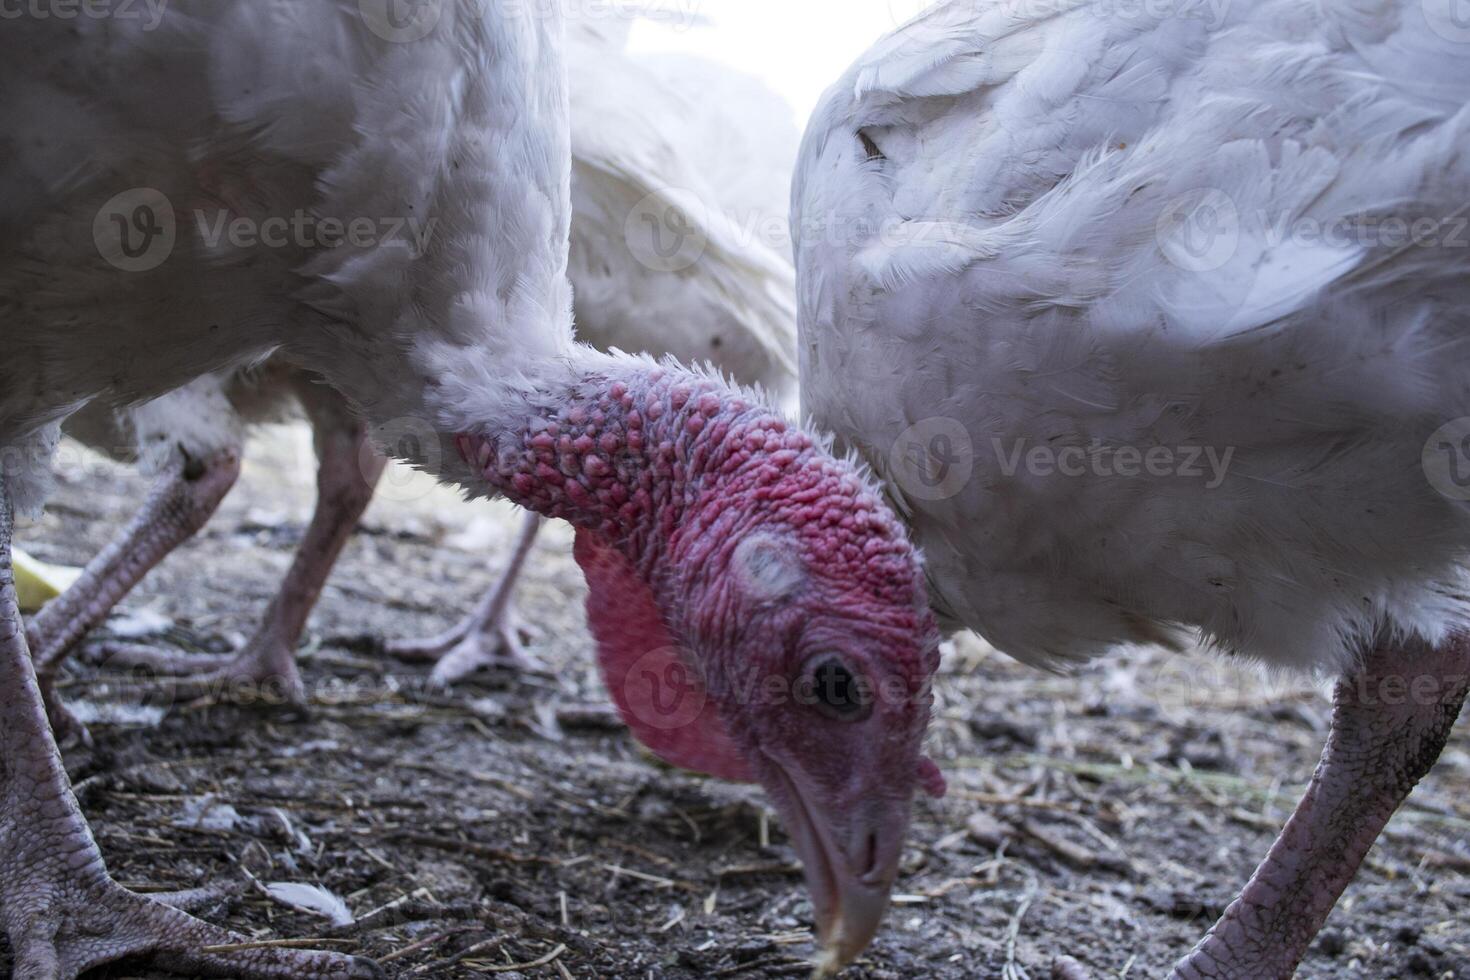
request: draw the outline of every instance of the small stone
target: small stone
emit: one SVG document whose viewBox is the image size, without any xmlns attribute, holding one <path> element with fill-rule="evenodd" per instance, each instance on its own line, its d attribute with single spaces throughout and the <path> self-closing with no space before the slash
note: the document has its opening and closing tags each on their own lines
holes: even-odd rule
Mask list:
<svg viewBox="0 0 1470 980">
<path fill-rule="evenodd" d="M 996 819 L 986 812 L 980 811 L 971 815 L 967 822 L 967 832 L 972 840 L 983 847 L 994 849 L 1015 836 L 1014 828 Z"/>
<path fill-rule="evenodd" d="M 1422 976 L 1436 976 L 1438 972 L 1438 966 L 1433 959 L 1423 951 L 1417 950 L 1409 956 L 1406 966 L 1411 974 Z"/>
<path fill-rule="evenodd" d="M 1346 949 L 1347 945 L 1346 937 L 1338 930 L 1324 930 L 1319 936 L 1316 943 L 1318 950 L 1326 956 L 1334 958 L 1341 955 Z"/>
</svg>

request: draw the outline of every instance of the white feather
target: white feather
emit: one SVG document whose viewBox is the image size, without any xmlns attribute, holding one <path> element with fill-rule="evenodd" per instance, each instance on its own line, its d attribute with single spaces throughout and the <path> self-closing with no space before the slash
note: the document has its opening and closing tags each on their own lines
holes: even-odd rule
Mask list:
<svg viewBox="0 0 1470 980">
<path fill-rule="evenodd" d="M 572 23 L 568 32 L 573 162 L 570 273 L 578 338 L 602 348 L 672 355 L 686 364 L 709 360 L 740 381 L 783 396 L 795 395 L 795 279 L 784 212 L 797 141 L 789 107 L 755 80 L 712 62 L 677 55 L 639 59 L 624 52 L 625 18 L 585 17 Z M 241 442 L 244 424 L 278 419 L 291 405 L 289 369 L 278 361 L 271 368 L 205 376 L 154 401 L 117 412 L 106 402 L 96 402 L 67 419 L 67 434 L 118 457 L 141 456 L 147 469 L 156 470 L 180 451 L 201 458 Z M 331 93 L 351 92 L 350 75 L 324 79 L 320 61 L 297 62 L 288 50 L 270 49 L 252 58 L 232 47 L 214 73 L 238 95 L 225 100 L 236 116 L 281 114 L 260 138 L 274 150 L 314 160 L 350 143 L 351 131 L 335 125 L 343 113 Z M 646 198 L 683 209 L 697 220 L 707 247 L 685 268 L 669 271 L 644 263 L 630 245 L 628 215 Z M 295 35 L 320 37 L 337 61 L 357 65 L 362 56 L 327 8 L 242 7 L 241 18 L 280 17 Z M 311 94 L 308 103 L 292 101 L 297 90 Z"/>
<path fill-rule="evenodd" d="M 336 927 L 350 926 L 356 921 L 346 902 L 334 893 L 323 887 L 309 884 L 276 882 L 264 884 L 267 893 L 272 899 L 290 908 L 327 919 Z"/>
<path fill-rule="evenodd" d="M 1045 3 L 942 3 L 878 44 L 827 94 L 805 137 L 794 193 L 804 410 L 870 459 L 910 518 L 942 612 L 1020 658 L 1053 666 L 1094 656 L 1114 645 L 1165 638 L 1183 625 L 1212 642 L 1284 666 L 1339 668 L 1383 626 L 1436 640 L 1470 620 L 1463 561 L 1470 550 L 1470 509 L 1435 490 L 1421 462 L 1427 439 L 1443 422 L 1470 415 L 1470 247 L 1454 247 L 1470 195 L 1470 62 L 1463 46 L 1435 33 L 1411 0 L 1329 5 L 1297 0 L 1228 5 L 1177 3 L 1155 13 L 1086 0 Z M 902 460 L 945 424 L 968 443 L 967 476 L 942 495 L 916 483 Z M 1124 478 L 1099 471 L 1114 449 L 1170 452 L 1172 471 Z M 1386 220 L 1438 220 L 1441 247 L 1407 247 L 1373 237 Z M 1075 477 L 1014 465 L 1016 448 L 1089 460 Z M 1181 477 L 1182 456 L 1196 450 L 1203 476 Z M 1229 458 L 1215 483 L 1203 452 Z M 859 130 L 880 148 L 882 159 L 868 160 Z"/>
</svg>

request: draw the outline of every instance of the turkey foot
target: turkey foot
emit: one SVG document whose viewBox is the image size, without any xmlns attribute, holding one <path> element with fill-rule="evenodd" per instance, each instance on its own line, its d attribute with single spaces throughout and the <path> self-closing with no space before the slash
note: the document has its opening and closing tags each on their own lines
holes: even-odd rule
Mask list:
<svg viewBox="0 0 1470 980">
<path fill-rule="evenodd" d="M 497 666 L 528 673 L 547 673 L 545 665 L 525 648 L 534 631 L 520 621 L 512 602 L 515 584 L 534 543 L 542 521 L 539 515 L 527 514 L 509 562 L 495 586 L 488 591 L 474 611 L 443 634 L 420 641 L 391 641 L 384 646 L 387 654 L 403 660 L 436 662 L 430 679 L 436 684 L 447 685 L 459 681 L 484 668 Z"/>
<path fill-rule="evenodd" d="M 147 956 L 159 967 L 179 974 L 257 978 L 264 980 L 377 977 L 382 973 L 370 962 L 337 954 L 271 948 L 230 951 L 221 948 L 249 942 L 245 937 L 205 923 L 168 904 L 128 892 L 109 877 L 100 852 L 76 802 L 51 733 L 18 610 L 10 554 L 13 521 L 7 489 L 0 482 L 0 925 L 10 939 L 15 980 L 71 980 L 87 970 L 126 957 Z"/>
<path fill-rule="evenodd" d="M 106 667 L 130 669 L 163 675 L 168 679 L 141 685 L 171 699 L 203 699 L 241 703 L 286 704 L 304 706 L 308 699 L 293 648 L 281 635 L 273 605 L 261 630 L 235 654 L 201 654 L 178 650 L 140 645 L 106 643 L 98 645 L 97 652 Z"/>
</svg>

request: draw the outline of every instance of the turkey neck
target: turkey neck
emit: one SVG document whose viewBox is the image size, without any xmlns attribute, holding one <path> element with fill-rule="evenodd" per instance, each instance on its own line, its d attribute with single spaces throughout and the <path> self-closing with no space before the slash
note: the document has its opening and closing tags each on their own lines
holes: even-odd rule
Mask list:
<svg viewBox="0 0 1470 980">
<path fill-rule="evenodd" d="M 695 571 L 708 560 L 710 543 L 728 539 L 761 515 L 775 516 L 780 510 L 777 487 L 806 465 L 822 470 L 812 439 L 758 399 L 708 375 L 641 359 L 587 354 L 605 363 L 573 373 L 565 389 L 528 395 L 522 424 L 486 434 L 463 433 L 457 440 L 460 453 L 491 490 L 545 516 L 563 519 L 616 547 L 630 563 L 648 575 L 659 562 Z"/>
</svg>

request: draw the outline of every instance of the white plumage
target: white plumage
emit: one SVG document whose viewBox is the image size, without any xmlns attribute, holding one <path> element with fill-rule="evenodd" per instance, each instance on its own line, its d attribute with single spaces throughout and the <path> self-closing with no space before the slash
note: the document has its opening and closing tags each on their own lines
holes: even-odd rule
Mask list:
<svg viewBox="0 0 1470 980">
<path fill-rule="evenodd" d="M 710 361 L 740 381 L 782 395 L 795 394 L 795 288 L 785 213 L 798 138 L 785 103 L 756 80 L 702 59 L 671 56 L 634 57 L 621 50 L 626 34 L 602 18 L 573 23 L 567 37 L 572 160 L 569 276 L 574 290 L 577 336 L 599 347 L 667 354 L 685 363 Z M 253 369 L 207 376 L 155 400 L 125 408 L 115 423 L 109 405 L 94 404 L 68 418 L 66 432 L 104 452 L 137 451 L 152 472 L 180 450 L 199 459 L 241 442 L 242 423 L 273 421 L 290 407 L 285 364 L 264 374 Z M 674 189 L 698 204 L 686 214 L 705 246 L 688 254 L 697 260 L 673 270 L 646 264 L 629 241 L 641 229 L 625 220 L 640 202 Z M 297 79 L 298 66 L 277 63 L 267 51 L 268 65 L 237 70 L 271 79 L 285 91 L 316 90 L 318 78 Z M 273 130 L 276 141 L 308 154 L 321 131 L 292 116 Z M 250 111 L 262 111 L 289 98 L 241 84 Z M 748 138 L 753 120 L 761 120 L 759 142 Z M 341 113 L 317 107 L 330 118 Z M 699 104 L 684 93 L 698 91 Z"/>
<path fill-rule="evenodd" d="M 711 361 L 740 380 L 787 396 L 795 393 L 795 292 L 786 215 L 798 140 L 789 106 L 759 81 L 704 59 L 664 55 L 634 57 L 585 29 L 570 31 L 568 60 L 572 121 L 572 230 L 569 271 L 574 287 L 577 336 L 598 347 L 671 354 L 685 363 Z"/>
<path fill-rule="evenodd" d="M 924 549 L 935 606 L 1020 659 L 1056 668 L 1125 643 L 1173 640 L 1180 630 L 1274 666 L 1316 668 L 1339 676 L 1328 746 L 1303 800 L 1236 901 L 1170 976 L 1176 980 L 1290 976 L 1388 819 L 1440 754 L 1470 689 L 1466 464 L 1470 462 L 1470 237 L 1470 56 L 1428 5 L 1404 0 L 1142 6 L 1063 0 L 1044 3 L 944 3 L 879 43 L 828 93 L 805 138 L 794 190 L 804 407 L 873 462 Z"/>
<path fill-rule="evenodd" d="M 1468 619 L 1462 561 L 1470 545 L 1467 505 L 1436 492 L 1420 463 L 1429 435 L 1470 410 L 1470 246 L 1465 203 L 1470 197 L 1470 69 L 1463 46 L 1435 32 L 1416 4 L 1387 1 L 1329 4 L 1277 0 L 1247 5 L 1174 4 L 1160 17 L 1088 2 L 942 4 L 874 47 L 827 95 L 806 138 L 795 193 L 804 409 L 868 456 L 912 520 L 941 610 L 1019 658 L 1047 665 L 1090 658 L 1117 644 L 1166 637 L 1181 625 L 1220 645 L 1278 665 L 1343 667 L 1383 624 L 1437 642 Z M 950 496 L 928 492 L 899 461 L 946 428 L 934 418 L 955 419 L 970 439 L 972 472 Z M 1133 478 L 1110 475 L 1117 450 L 1156 454 Z M 1418 221 L 1433 243 L 1414 246 L 1393 233 Z M 1049 459 L 1078 475 L 1047 473 Z"/>
<path fill-rule="evenodd" d="M 147 32 L 140 22 L 80 20 L 64 45 L 44 20 L 21 19 L 7 33 L 7 130 L 45 133 L 30 152 L 5 156 L 3 186 L 22 189 L 0 211 L 11 231 L 0 250 L 0 327 L 7 356 L 0 370 L 0 445 L 34 444 L 60 418 L 99 393 L 118 405 L 153 397 L 207 371 L 247 363 L 282 347 L 306 365 L 325 365 L 338 385 L 378 419 L 412 416 L 448 425 L 515 396 L 515 365 L 571 352 L 570 292 L 564 276 L 568 176 L 551 164 L 566 147 L 565 101 L 554 59 L 556 19 L 512 18 L 518 44 L 487 42 L 484 22 L 445 9 L 445 27 L 414 43 L 395 43 L 361 27 L 356 4 L 340 1 L 309 6 L 280 2 L 181 9 Z M 164 194 L 178 221 L 211 223 L 222 213 L 254 219 L 298 212 L 350 221 L 363 215 L 400 221 L 389 241 L 333 248 L 214 245 L 193 232 L 178 235 L 171 258 L 153 269 L 119 277 L 93 246 L 94 220 L 110 197 L 147 185 Z M 495 59 L 477 72 L 499 80 L 466 99 L 464 73 L 444 69 L 466 53 Z M 27 499 L 45 469 L 6 473 Z M 415 237 L 410 218 L 440 216 L 427 238 Z M 179 91 L 178 78 L 208 78 L 209 91 Z M 67 113 L 78 79 L 86 80 L 86 103 Z M 205 145 L 193 140 L 200 131 L 217 134 Z M 504 237 L 491 242 L 481 229 L 493 227 Z M 49 114 L 56 125 L 24 125 Z"/>
</svg>

